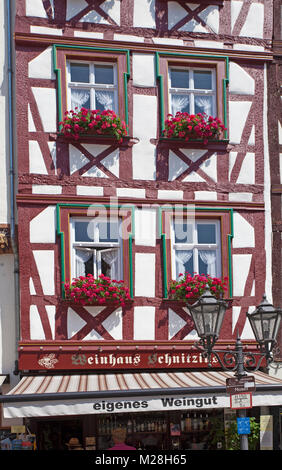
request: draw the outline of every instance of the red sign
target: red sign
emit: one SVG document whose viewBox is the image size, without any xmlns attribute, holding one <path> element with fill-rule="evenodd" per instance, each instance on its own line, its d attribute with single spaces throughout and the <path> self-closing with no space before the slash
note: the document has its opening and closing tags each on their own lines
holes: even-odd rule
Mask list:
<svg viewBox="0 0 282 470">
<path fill-rule="evenodd" d="M 21 345 L 19 349 L 19 369 L 28 371 L 37 370 L 101 370 L 140 369 L 193 369 L 208 368 L 208 359 L 203 357 L 200 351 L 193 349 L 190 345 L 173 347 L 173 345 L 158 346 L 157 349 L 152 345 L 148 346 L 143 345 L 137 346 L 133 344 L 129 345 L 124 345 L 120 344 L 115 347 L 111 345 L 88 345 L 82 346 L 69 344 L 64 346 L 42 345 L 36 345 Z M 221 366 L 217 358 L 212 355 L 211 362 L 213 368 L 220 368 Z"/>
<path fill-rule="evenodd" d="M 54 349 L 49 347 L 37 352 L 28 350 L 28 347 L 19 351 L 19 369 L 22 370 L 90 370 L 105 369 L 109 370 L 124 369 L 141 369 L 198 368 L 207 368 L 208 364 L 208 360 L 202 356 L 200 352 L 189 349 L 177 351 L 171 350 L 160 351 L 142 350 L 119 351 L 115 350 L 107 351 L 71 351 L 65 351 L 63 350 L 54 352 Z M 213 367 L 221 367 L 215 356 L 212 361 Z"/>
</svg>

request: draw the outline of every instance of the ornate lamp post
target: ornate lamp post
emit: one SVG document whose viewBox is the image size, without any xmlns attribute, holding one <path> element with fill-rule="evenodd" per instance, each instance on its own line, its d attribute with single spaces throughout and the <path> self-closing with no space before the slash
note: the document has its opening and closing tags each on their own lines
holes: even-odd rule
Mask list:
<svg viewBox="0 0 282 470">
<path fill-rule="evenodd" d="M 209 361 L 209 366 L 211 366 L 211 355 L 215 355 L 224 370 L 234 371 L 238 379 L 246 375 L 246 371 L 257 371 L 265 358 L 268 366 L 273 360 L 273 349 L 276 343 L 276 339 L 281 322 L 282 313 L 282 309 L 275 309 L 266 299 L 265 294 L 261 303 L 252 313 L 246 313 L 259 347 L 260 352 L 256 353 L 243 350 L 243 345 L 238 335 L 234 350 L 226 349 L 215 350 L 214 346 L 219 337 L 220 332 L 224 317 L 228 304 L 225 300 L 215 298 L 211 293 L 207 286 L 201 297 L 192 305 L 186 305 L 193 319 L 197 333 L 200 339 L 195 345 Z M 247 435 L 241 435 L 241 450 L 248 450 L 248 440 Z M 241 410 L 240 415 L 245 417 L 245 411 Z"/>
</svg>

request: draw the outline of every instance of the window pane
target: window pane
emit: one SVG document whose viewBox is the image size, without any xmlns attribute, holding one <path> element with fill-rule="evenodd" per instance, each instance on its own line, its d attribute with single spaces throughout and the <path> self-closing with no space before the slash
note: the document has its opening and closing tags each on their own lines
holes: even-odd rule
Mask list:
<svg viewBox="0 0 282 470">
<path fill-rule="evenodd" d="M 216 229 L 215 224 L 198 224 L 197 227 L 198 239 L 198 243 L 201 244 L 209 244 L 216 243 Z"/>
<path fill-rule="evenodd" d="M 178 278 L 179 274 L 183 274 L 186 272 L 190 272 L 188 273 L 193 274 L 194 269 L 193 260 L 193 251 L 191 250 L 177 250 L 175 251 L 176 271 L 176 275 Z"/>
<path fill-rule="evenodd" d="M 198 258 L 199 274 L 208 274 L 214 277 L 215 276 L 217 275 L 216 270 L 216 251 L 212 250 L 199 250 L 198 254 Z"/>
<path fill-rule="evenodd" d="M 195 113 L 205 113 L 209 115 L 211 115 L 213 114 L 212 103 L 213 98 L 212 96 L 200 95 L 195 95 Z"/>
<path fill-rule="evenodd" d="M 187 70 L 174 69 L 170 69 L 171 85 L 171 87 L 176 88 L 189 88 L 189 71 Z"/>
<path fill-rule="evenodd" d="M 192 224 L 182 223 L 175 223 L 174 227 L 175 229 L 175 243 L 193 243 L 193 226 Z"/>
<path fill-rule="evenodd" d="M 171 94 L 171 111 L 174 116 L 178 111 L 182 112 L 186 112 L 189 113 L 190 111 L 190 106 L 189 102 L 190 100 L 188 95 L 175 94 Z"/>
<path fill-rule="evenodd" d="M 71 90 L 71 108 L 74 109 L 77 107 L 79 108 L 83 107 L 89 109 L 90 109 L 90 92 L 89 90 L 79 89 L 76 88 Z"/>
<path fill-rule="evenodd" d="M 91 222 L 85 221 L 79 221 L 75 222 L 75 241 L 84 242 L 93 241 L 93 225 Z"/>
<path fill-rule="evenodd" d="M 96 109 L 102 110 L 101 111 L 110 109 L 113 110 L 114 108 L 114 92 L 106 91 L 96 91 L 95 95 L 96 103 Z"/>
<path fill-rule="evenodd" d="M 87 64 L 72 63 L 70 66 L 71 76 L 71 80 L 72 82 L 76 82 L 89 83 L 89 65 Z"/>
<path fill-rule="evenodd" d="M 119 235 L 118 231 L 119 231 L 118 223 L 116 222 L 101 222 L 97 224 L 99 229 L 99 241 L 102 242 L 118 242 L 119 240 Z"/>
<path fill-rule="evenodd" d="M 200 89 L 211 90 L 212 88 L 212 73 L 208 71 L 194 71 L 194 88 L 196 89 Z"/>
<path fill-rule="evenodd" d="M 101 65 L 95 65 L 95 83 L 98 84 L 114 84 L 114 75 L 113 66 Z"/>
</svg>

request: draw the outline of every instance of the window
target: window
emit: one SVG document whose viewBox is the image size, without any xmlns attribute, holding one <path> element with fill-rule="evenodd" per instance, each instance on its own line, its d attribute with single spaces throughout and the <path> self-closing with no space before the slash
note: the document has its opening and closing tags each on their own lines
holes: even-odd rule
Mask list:
<svg viewBox="0 0 282 470">
<path fill-rule="evenodd" d="M 110 109 L 118 112 L 117 88 L 117 77 L 116 66 L 113 64 L 97 62 L 69 61 L 67 74 L 68 80 L 68 97 L 69 109 L 72 109 L 84 107 L 88 109 L 98 109 L 102 111 L 106 109 Z"/>
<path fill-rule="evenodd" d="M 175 67 L 169 67 L 169 106 L 171 114 L 175 115 L 178 111 L 182 112 L 186 112 L 190 114 L 204 113 L 211 115 L 216 116 L 217 112 L 216 107 L 216 79 L 214 70 L 197 68 L 197 69 L 179 67 L 173 66 Z"/>
<path fill-rule="evenodd" d="M 119 236 L 120 223 L 119 219 L 109 221 L 107 218 L 96 218 L 91 220 L 84 218 L 73 218 L 71 221 L 72 255 L 71 264 L 72 277 L 85 276 L 91 273 L 95 278 L 102 274 L 114 279 L 118 280 L 122 279 L 122 247 L 120 235 Z"/>
<path fill-rule="evenodd" d="M 176 280 L 180 273 L 188 272 L 192 274 L 196 272 L 199 274 L 208 274 L 212 276 L 221 276 L 221 253 L 220 230 L 220 224 L 218 220 L 200 220 L 184 222 L 175 218 L 172 222 L 171 232 L 172 255 L 172 278 Z"/>
</svg>

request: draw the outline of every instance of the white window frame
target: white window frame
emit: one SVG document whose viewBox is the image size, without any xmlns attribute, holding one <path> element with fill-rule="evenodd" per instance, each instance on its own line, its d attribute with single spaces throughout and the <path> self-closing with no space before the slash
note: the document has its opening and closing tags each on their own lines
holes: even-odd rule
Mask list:
<svg viewBox="0 0 282 470">
<path fill-rule="evenodd" d="M 94 61 L 92 62 L 72 59 L 72 60 L 67 61 L 67 85 L 68 83 L 67 93 L 68 109 L 71 109 L 71 89 L 76 88 L 88 90 L 90 91 L 90 109 L 98 109 L 98 106 L 96 106 L 95 97 L 95 91 L 114 91 L 114 102 L 113 111 L 118 112 L 118 87 L 117 68 L 116 64 L 107 62 L 99 61 Z M 114 84 L 95 84 L 95 65 L 102 65 L 109 66 L 113 67 Z M 71 82 L 71 63 L 80 64 L 84 64 L 89 65 L 89 76 L 90 80 L 89 83 L 81 82 Z"/>
<path fill-rule="evenodd" d="M 118 242 L 100 242 L 97 224 L 101 222 L 108 222 L 111 220 L 106 217 L 89 218 L 85 217 L 72 217 L 70 221 L 71 255 L 71 272 L 72 278 L 78 277 L 79 274 L 76 273 L 76 249 L 80 248 L 89 251 L 93 251 L 93 275 L 96 279 L 101 273 L 101 251 L 118 250 L 118 272 L 114 279 L 119 280 L 123 279 L 122 246 L 122 240 L 120 236 L 121 224 L 122 222 L 120 218 L 117 219 L 119 237 Z M 93 241 L 87 241 L 83 242 L 75 240 L 75 222 L 89 222 L 94 223 L 94 237 Z"/>
<path fill-rule="evenodd" d="M 193 221 L 180 219 L 175 218 L 171 220 L 171 231 L 170 235 L 171 243 L 171 261 L 172 279 L 177 279 L 176 260 L 175 253 L 177 250 L 188 251 L 193 250 L 193 260 L 194 272 L 199 274 L 198 257 L 198 249 L 216 251 L 215 274 L 216 278 L 221 276 L 221 238 L 220 221 L 213 219 L 197 219 Z M 197 243 L 197 225 L 201 224 L 211 224 L 215 225 L 216 244 L 201 244 Z M 183 222 L 192 225 L 193 243 L 175 243 L 175 223 L 180 223 Z"/>
<path fill-rule="evenodd" d="M 172 113 L 172 100 L 171 98 L 172 94 L 177 94 L 185 96 L 189 96 L 189 114 L 195 114 L 195 95 L 203 95 L 212 96 L 212 112 L 210 113 L 213 117 L 217 115 L 217 92 L 216 71 L 212 69 L 208 68 L 196 68 L 179 66 L 175 66 L 171 65 L 168 69 L 169 98 L 169 112 Z M 173 69 L 184 70 L 189 72 L 189 88 L 173 88 L 171 85 L 171 70 Z M 211 72 L 212 86 L 212 90 L 198 89 L 194 89 L 194 72 L 196 71 Z"/>
</svg>

